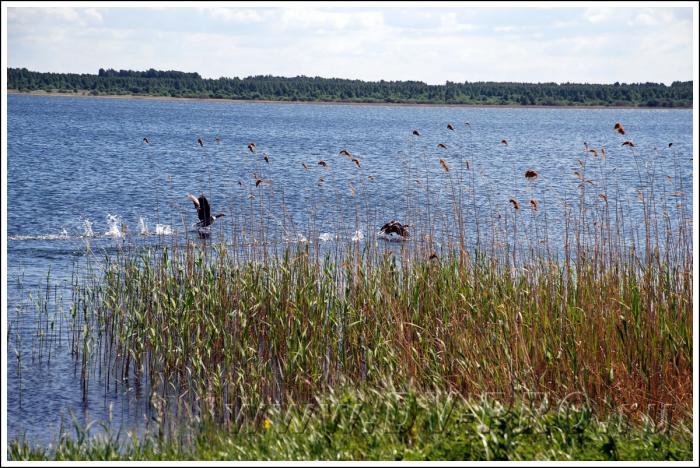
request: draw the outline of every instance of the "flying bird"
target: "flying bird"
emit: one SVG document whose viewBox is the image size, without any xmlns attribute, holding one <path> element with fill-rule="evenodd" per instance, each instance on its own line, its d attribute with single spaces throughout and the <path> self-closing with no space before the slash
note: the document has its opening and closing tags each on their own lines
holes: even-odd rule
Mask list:
<svg viewBox="0 0 700 468">
<path fill-rule="evenodd" d="M 210 226 L 215 220 L 220 218 L 224 216 L 224 213 L 219 213 L 215 215 L 211 215 L 211 210 L 209 202 L 203 194 L 198 197 L 198 198 L 188 192 L 187 196 L 193 203 L 197 210 L 198 217 L 200 221 L 194 225 L 198 228 Z"/>
<path fill-rule="evenodd" d="M 471 128 L 471 126 L 469 122 L 465 122 L 465 126 L 469 126 L 467 127 Z"/>
<path fill-rule="evenodd" d="M 360 160 L 356 158 L 352 158 L 352 162 L 354 162 L 358 168 L 362 165 L 360 165 Z"/>
<path fill-rule="evenodd" d="M 621 146 L 626 146 L 635 147 L 634 143 L 631 141 L 626 141 L 624 142 L 623 142 Z"/>
<path fill-rule="evenodd" d="M 416 136 L 420 136 L 420 134 L 418 130 L 413 130 L 412 134 Z"/>
<path fill-rule="evenodd" d="M 380 233 L 385 234 L 383 235 L 395 234 L 404 239 L 406 239 L 411 236 L 407 229 L 410 225 L 401 223 L 395 220 L 391 220 L 380 228 Z"/>
<path fill-rule="evenodd" d="M 263 158 L 269 165 L 269 156 L 266 154 L 264 154 L 263 157 Z"/>
<path fill-rule="evenodd" d="M 507 146 L 508 144 L 508 142 L 504 139 L 502 139 L 500 143 L 503 144 Z"/>
<path fill-rule="evenodd" d="M 327 163 L 323 160 L 319 160 L 321 161 L 318 161 L 318 165 L 325 167 L 327 167 Z"/>
<path fill-rule="evenodd" d="M 534 211 L 537 211 L 538 209 L 538 204 L 537 200 L 533 199 L 531 199 L 530 202 L 531 206 Z"/>
<path fill-rule="evenodd" d="M 248 148 L 250 152 L 255 152 L 255 148 L 256 146 L 254 142 L 252 142 L 248 144 L 247 148 Z"/>
<path fill-rule="evenodd" d="M 339 153 L 341 155 L 349 157 L 352 157 L 351 153 L 347 150 L 346 149 L 342 149 Z"/>
<path fill-rule="evenodd" d="M 215 137 L 215 142 L 218 144 L 220 144 L 221 140 L 222 139 L 218 136 Z"/>
<path fill-rule="evenodd" d="M 588 150 L 589 152 L 593 153 L 594 157 L 598 157 L 598 153 L 596 149 L 592 149 Z"/>
<path fill-rule="evenodd" d="M 513 205 L 514 209 L 519 210 L 520 208 L 520 206 L 517 200 L 511 198 L 509 201 L 512 205 Z"/>
<path fill-rule="evenodd" d="M 201 138 L 198 138 L 197 141 L 198 144 L 203 147 L 204 146 L 203 141 Z"/>
<path fill-rule="evenodd" d="M 674 143 L 669 143 L 668 146 L 668 148 L 671 148 L 673 144 Z"/>
<path fill-rule="evenodd" d="M 528 179 L 533 179 L 537 178 L 539 174 L 536 171 L 532 170 L 527 170 L 525 173 L 525 177 Z"/>
<path fill-rule="evenodd" d="M 447 146 L 445 144 L 441 143 L 440 143 L 436 146 L 439 148 L 443 149 L 447 149 Z"/>
<path fill-rule="evenodd" d="M 149 138 L 144 137 L 143 139 L 143 143 L 148 144 L 150 144 L 149 140 L 147 139 Z"/>
<path fill-rule="evenodd" d="M 625 131 L 623 127 L 620 122 L 616 122 L 614 126 L 614 130 L 615 130 L 620 134 L 624 135 L 625 133 Z"/>
<path fill-rule="evenodd" d="M 449 168 L 445 160 L 444 159 L 440 159 L 439 162 L 442 167 L 443 167 L 446 172 L 449 172 Z"/>
<path fill-rule="evenodd" d="M 454 131 L 454 126 L 450 123 L 448 123 L 447 126 L 448 129 Z"/>
<path fill-rule="evenodd" d="M 308 166 L 304 163 L 302 161 L 302 165 L 307 172 L 309 170 Z"/>
</svg>

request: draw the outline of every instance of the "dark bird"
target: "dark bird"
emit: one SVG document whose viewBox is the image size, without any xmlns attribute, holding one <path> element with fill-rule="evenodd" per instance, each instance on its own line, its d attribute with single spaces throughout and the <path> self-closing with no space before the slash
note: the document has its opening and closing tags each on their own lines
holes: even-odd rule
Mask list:
<svg viewBox="0 0 700 468">
<path fill-rule="evenodd" d="M 431 252 L 430 257 L 429 255 L 429 260 L 435 260 L 439 261 L 439 258 L 435 252 Z"/>
<path fill-rule="evenodd" d="M 395 220 L 391 220 L 380 228 L 380 233 L 387 235 L 393 233 L 405 239 L 411 236 L 410 235 L 407 229 L 410 225 L 401 223 Z"/>
<path fill-rule="evenodd" d="M 631 141 L 627 141 L 623 142 L 621 146 L 628 146 L 633 147 L 635 146 L 633 142 Z"/>
<path fill-rule="evenodd" d="M 269 165 L 269 156 L 266 154 L 264 154 L 263 157 L 263 158 Z"/>
<path fill-rule="evenodd" d="M 532 170 L 527 170 L 525 173 L 525 177 L 528 179 L 532 179 L 537 178 L 539 174 L 536 171 Z"/>
<path fill-rule="evenodd" d="M 200 138 L 198 138 L 197 141 L 198 144 L 203 147 L 203 140 Z"/>
<path fill-rule="evenodd" d="M 248 144 L 247 148 L 248 148 L 250 152 L 255 152 L 255 150 L 256 146 L 254 142 L 252 142 Z"/>
<path fill-rule="evenodd" d="M 261 179 L 256 179 L 256 183 L 255 184 L 257 188 L 263 181 L 262 179 Z"/>
<path fill-rule="evenodd" d="M 447 149 L 447 146 L 445 144 L 441 143 L 437 144 L 437 147 L 443 149 Z"/>
<path fill-rule="evenodd" d="M 318 161 L 318 165 L 325 167 L 327 167 L 327 163 L 323 160 L 319 160 L 321 161 Z"/>
<path fill-rule="evenodd" d="M 418 130 L 413 130 L 412 134 L 416 136 L 420 136 L 420 134 Z"/>
<path fill-rule="evenodd" d="M 587 150 L 592 153 L 594 157 L 598 157 L 598 153 L 596 149 L 589 149 L 591 150 Z"/>
<path fill-rule="evenodd" d="M 215 215 L 211 215 L 211 210 L 209 202 L 203 194 L 198 198 L 188 192 L 187 196 L 193 203 L 197 209 L 198 217 L 200 221 L 196 224 L 196 227 L 205 227 L 211 225 L 215 220 L 224 216 L 224 213 L 219 213 Z"/>
<path fill-rule="evenodd" d="M 502 139 L 500 143 L 503 144 L 507 146 L 508 144 L 508 142 L 504 139 Z"/>
<path fill-rule="evenodd" d="M 346 149 L 342 149 L 339 153 L 341 155 L 349 157 L 352 157 L 351 153 L 347 150 Z"/>
<path fill-rule="evenodd" d="M 215 142 L 218 144 L 220 144 L 221 140 L 222 139 L 218 136 L 215 137 Z"/>
<path fill-rule="evenodd" d="M 150 144 L 149 140 L 145 137 L 143 139 L 143 143 L 148 144 Z"/>
<path fill-rule="evenodd" d="M 668 146 L 668 148 L 671 148 L 673 144 L 674 143 L 669 143 Z"/>
<path fill-rule="evenodd" d="M 533 199 L 531 199 L 530 202 L 531 206 L 534 211 L 537 211 L 538 209 L 538 204 L 537 200 Z"/>
<path fill-rule="evenodd" d="M 444 159 L 440 159 L 439 162 L 442 167 L 443 167 L 446 172 L 449 172 L 449 168 L 445 160 Z"/>
<path fill-rule="evenodd" d="M 354 162 L 358 168 L 362 165 L 360 165 L 360 160 L 356 158 L 352 158 L 352 162 Z"/>
<path fill-rule="evenodd" d="M 625 133 L 625 131 L 623 127 L 620 123 L 621 122 L 616 122 L 614 126 L 614 130 L 615 130 L 620 134 L 624 135 Z"/>
<path fill-rule="evenodd" d="M 511 198 L 509 201 L 512 205 L 513 204 L 514 209 L 519 210 L 520 208 L 520 206 L 517 200 Z"/>
<path fill-rule="evenodd" d="M 465 122 L 465 126 L 469 126 L 467 127 L 471 128 L 471 126 L 469 122 Z"/>
<path fill-rule="evenodd" d="M 454 131 L 454 126 L 450 123 L 448 123 L 447 126 L 448 129 Z"/>
</svg>

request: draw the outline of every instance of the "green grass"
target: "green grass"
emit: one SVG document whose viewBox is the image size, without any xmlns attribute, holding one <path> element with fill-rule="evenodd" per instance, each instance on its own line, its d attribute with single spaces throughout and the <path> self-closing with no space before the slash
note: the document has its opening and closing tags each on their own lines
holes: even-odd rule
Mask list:
<svg viewBox="0 0 700 468">
<path fill-rule="evenodd" d="M 622 416 L 612 415 L 605 420 L 598 420 L 587 406 L 556 404 L 540 399 L 507 407 L 496 401 L 485 398 L 469 401 L 448 394 L 422 395 L 411 392 L 400 393 L 387 390 L 364 392 L 352 391 L 319 399 L 313 405 L 291 406 L 285 409 L 262 407 L 256 419 L 242 426 L 226 429 L 208 423 L 169 435 L 153 433 L 140 437 L 120 438 L 111 431 L 89 438 L 84 428 L 77 427 L 74 437 L 64 434 L 55 448 L 33 448 L 26 442 L 13 442 L 8 450 L 11 460 L 353 460 L 690 460 L 692 456 L 692 432 L 690 428 L 655 425 L 649 421 L 632 424 Z"/>
</svg>

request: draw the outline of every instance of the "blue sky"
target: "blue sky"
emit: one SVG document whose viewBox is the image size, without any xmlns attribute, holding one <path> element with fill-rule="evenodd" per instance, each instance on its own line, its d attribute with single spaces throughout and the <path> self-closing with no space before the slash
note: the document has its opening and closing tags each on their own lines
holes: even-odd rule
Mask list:
<svg viewBox="0 0 700 468">
<path fill-rule="evenodd" d="M 286 76 L 302 75 L 373 80 L 418 80 L 434 84 L 455 81 L 591 82 L 595 83 L 693 80 L 693 9 L 688 2 L 677 8 L 651 7 L 645 4 L 613 8 L 604 3 L 574 7 L 493 7 L 479 8 L 471 4 L 451 3 L 439 8 L 403 3 L 379 8 L 338 4 L 239 4 L 219 3 L 188 7 L 114 8 L 119 3 L 96 4 L 92 7 L 53 7 L 49 3 L 30 9 L 7 1 L 7 65 L 38 71 L 96 73 L 99 68 L 144 70 L 150 68 L 197 72 L 207 78 L 268 74 Z"/>
</svg>

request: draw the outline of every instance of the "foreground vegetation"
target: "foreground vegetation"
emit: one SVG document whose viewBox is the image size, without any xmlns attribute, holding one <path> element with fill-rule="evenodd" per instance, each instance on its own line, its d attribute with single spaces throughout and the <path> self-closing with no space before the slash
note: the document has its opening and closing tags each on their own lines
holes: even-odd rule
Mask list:
<svg viewBox="0 0 700 468">
<path fill-rule="evenodd" d="M 274 244 L 264 226 L 270 226 L 265 187 L 256 187 L 241 235 L 229 243 L 175 237 L 156 248 L 132 250 L 133 244 L 105 260 L 96 274 L 76 275 L 68 324 L 70 348 L 80 373 L 85 400 L 92 385 L 118 390 L 137 387 L 148 395 L 150 418 L 157 423 L 150 437 L 88 439 L 83 430 L 61 441 L 55 452 L 18 441 L 10 447 L 11 458 L 118 459 L 683 459 L 691 458 L 693 281 L 692 244 L 681 178 L 666 177 L 676 191 L 668 194 L 654 183 L 653 157 L 646 161 L 619 123 L 610 129 L 626 140 L 615 145 L 637 170 L 639 186 L 636 200 L 642 207 L 643 225 L 629 226 L 628 207 L 604 158 L 620 154 L 587 147 L 575 171 L 578 198 L 566 202 L 563 248 L 544 251 L 547 240 L 546 204 L 534 190 L 538 173 L 527 175 L 531 223 L 524 220 L 526 207 L 512 197 L 490 218 L 467 219 L 477 201 L 474 166 L 460 159 L 434 161 L 426 153 L 410 159 L 404 176 L 407 218 L 428 221 L 411 229 L 411 238 L 400 243 L 380 242 L 369 229 L 366 242 Z M 412 184 L 416 178 L 448 188 L 439 195 Z M 474 228 L 485 234 L 472 243 L 466 230 Z M 39 327 L 48 331 L 49 319 L 46 313 Z M 304 430 L 289 432 L 288 421 Z M 447 430 L 432 430 L 447 421 Z"/>
<path fill-rule="evenodd" d="M 692 107 L 692 82 L 675 82 L 670 86 L 656 83 L 612 84 L 585 84 L 469 82 L 461 83 L 448 82 L 444 85 L 433 85 L 412 81 L 400 82 L 390 81 L 370 82 L 334 78 L 257 76 L 244 78 L 203 79 L 198 73 L 148 70 L 143 72 L 127 70 L 100 69 L 98 75 L 46 73 L 10 68 L 8 72 L 8 88 L 25 92 L 41 90 L 48 92 L 84 92 L 93 95 L 133 95 L 201 98 L 290 101 L 358 102 L 497 105 L 546 105 L 551 106 L 584 105 L 609 106 Z"/>
<path fill-rule="evenodd" d="M 156 432 L 141 436 L 121 437 L 109 429 L 90 439 L 88 429 L 76 426 L 74 435 L 62 434 L 55 449 L 35 448 L 25 441 L 14 441 L 9 448 L 9 457 L 13 460 L 312 460 L 657 460 L 690 460 L 692 456 L 692 427 L 655 424 L 648 420 L 634 424 L 617 414 L 600 421 L 586 405 L 573 405 L 566 401 L 554 405 L 542 397 L 509 407 L 487 398 L 469 402 L 450 394 L 428 395 L 383 390 L 364 393 L 355 391 L 325 397 L 308 406 L 261 407 L 252 421 L 244 426 L 224 429 L 211 424 L 204 424 L 166 436 Z"/>
</svg>

